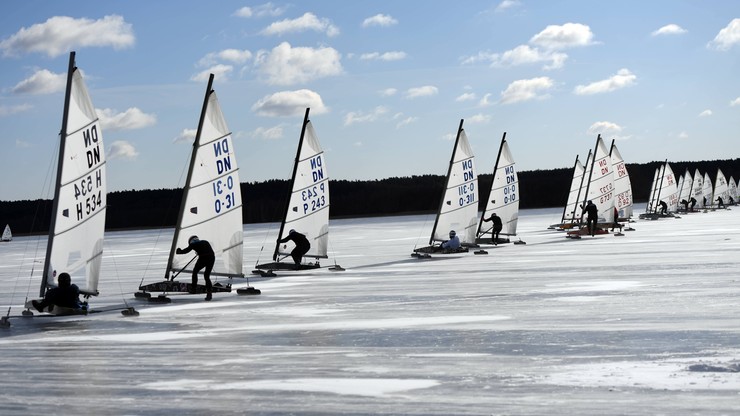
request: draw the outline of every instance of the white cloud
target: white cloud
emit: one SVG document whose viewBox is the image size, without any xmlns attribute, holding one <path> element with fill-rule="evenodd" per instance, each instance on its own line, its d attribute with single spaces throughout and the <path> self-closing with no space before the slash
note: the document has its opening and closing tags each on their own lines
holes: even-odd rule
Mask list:
<svg viewBox="0 0 740 416">
<path fill-rule="evenodd" d="M 550 96 L 546 94 L 543 94 L 554 86 L 554 82 L 548 77 L 538 77 L 538 78 L 519 80 L 510 83 L 506 89 L 501 94 L 501 104 L 508 104 L 535 99 L 543 99 Z"/>
<path fill-rule="evenodd" d="M 125 22 L 122 16 L 110 15 L 97 20 L 83 18 L 77 19 L 65 16 L 57 16 L 49 18 L 46 22 L 32 25 L 28 28 L 23 28 L 8 38 L 0 42 L 0 47 L 3 51 L 3 56 L 14 56 L 25 53 L 43 53 L 50 57 L 55 57 L 75 49 L 86 47 L 104 47 L 108 46 L 118 49 L 134 46 L 135 38 L 131 24 Z"/>
<path fill-rule="evenodd" d="M 380 95 L 384 97 L 392 96 L 396 94 L 397 93 L 397 89 L 395 88 L 386 88 L 386 89 L 379 91 Z"/>
<path fill-rule="evenodd" d="M 193 143 L 197 133 L 197 129 L 183 129 L 179 135 L 173 139 L 173 143 L 187 143 L 191 144 Z"/>
<path fill-rule="evenodd" d="M 214 78 L 220 81 L 224 81 L 228 79 L 229 75 L 233 72 L 233 66 L 221 64 L 217 64 L 192 76 L 191 81 L 203 82 L 209 79 L 210 74 L 214 74 Z"/>
<path fill-rule="evenodd" d="M 244 64 L 252 57 L 252 53 L 248 50 L 230 49 L 225 49 L 225 50 L 210 53 L 199 60 L 198 65 L 202 67 L 214 65 L 222 61 L 230 62 L 236 64 Z"/>
<path fill-rule="evenodd" d="M 491 118 L 491 116 L 482 114 L 479 113 L 468 118 L 465 120 L 472 124 L 475 123 L 486 123 L 490 122 Z"/>
<path fill-rule="evenodd" d="M 31 143 L 16 139 L 16 148 L 27 148 L 31 147 Z"/>
<path fill-rule="evenodd" d="M 399 22 L 391 16 L 382 14 L 377 14 L 377 15 L 364 19 L 364 20 L 361 26 L 365 28 L 373 26 L 378 26 L 385 27 L 397 24 Z"/>
<path fill-rule="evenodd" d="M 284 13 L 287 7 L 278 7 L 274 5 L 270 2 L 269 2 L 262 5 L 254 7 L 243 7 L 239 9 L 233 13 L 234 16 L 246 18 L 270 16 L 275 17 L 280 15 Z"/>
<path fill-rule="evenodd" d="M 543 69 L 548 70 L 562 68 L 568 58 L 568 54 L 551 50 L 543 51 L 538 48 L 534 48 L 528 45 L 520 45 L 503 53 L 480 52 L 476 55 L 463 59 L 462 64 L 472 64 L 483 61 L 491 63 L 491 67 L 497 68 L 545 62 Z"/>
<path fill-rule="evenodd" d="M 504 0 L 496 7 L 495 11 L 498 12 L 502 12 L 509 9 L 520 6 L 521 2 L 518 0 Z"/>
<path fill-rule="evenodd" d="M 405 97 L 409 99 L 436 95 L 438 92 L 438 88 L 434 86 L 423 86 L 419 87 L 409 88 L 406 93 Z"/>
<path fill-rule="evenodd" d="M 283 137 L 283 126 L 279 125 L 274 127 L 266 128 L 260 127 L 254 130 L 250 135 L 256 138 L 268 140 L 274 140 L 279 139 Z"/>
<path fill-rule="evenodd" d="M 475 100 L 476 98 L 476 94 L 474 93 L 464 93 L 454 99 L 457 102 L 461 102 Z"/>
<path fill-rule="evenodd" d="M 290 33 L 297 33 L 309 30 L 325 33 L 327 36 L 332 37 L 339 34 L 339 29 L 331 23 L 329 19 L 323 18 L 319 18 L 312 13 L 308 12 L 301 17 L 294 19 L 287 19 L 270 24 L 267 28 L 263 29 L 260 33 L 264 35 L 277 35 L 281 36 Z"/>
<path fill-rule="evenodd" d="M 378 120 L 380 117 L 388 112 L 387 108 L 383 106 L 377 106 L 372 112 L 365 114 L 361 112 L 349 112 L 345 117 L 344 121 L 344 125 L 347 126 L 351 125 L 355 123 L 370 122 Z"/>
<path fill-rule="evenodd" d="M 491 93 L 487 93 L 481 98 L 478 104 L 479 106 L 484 107 L 490 106 L 492 104 L 490 101 Z"/>
<path fill-rule="evenodd" d="M 588 129 L 588 133 L 592 135 L 597 134 L 603 134 L 605 135 L 610 134 L 612 135 L 621 132 L 623 128 L 617 124 L 612 122 L 606 121 L 599 121 L 592 124 Z"/>
<path fill-rule="evenodd" d="M 551 51 L 542 52 L 537 48 L 533 48 L 528 45 L 520 45 L 513 49 L 500 54 L 496 54 L 492 56 L 492 66 L 497 67 L 504 67 L 524 64 L 544 62 L 551 62 L 543 67 L 547 70 L 561 68 L 564 64 L 568 57 L 566 53 Z"/>
<path fill-rule="evenodd" d="M 67 74 L 65 73 L 59 74 L 53 73 L 46 69 L 42 69 L 37 71 L 28 78 L 20 82 L 10 89 L 13 94 L 49 94 L 59 92 L 65 90 Z"/>
<path fill-rule="evenodd" d="M 699 114 L 699 117 L 707 117 L 712 115 L 713 114 L 711 110 L 708 109 L 703 111 Z"/>
<path fill-rule="evenodd" d="M 252 106 L 252 110 L 258 114 L 264 116 L 278 117 L 285 116 L 302 116 L 305 112 L 306 107 L 310 107 L 312 114 L 320 114 L 328 112 L 328 108 L 325 107 L 320 95 L 313 91 L 306 89 L 292 91 L 284 91 L 275 93 L 264 97 Z"/>
<path fill-rule="evenodd" d="M 682 132 L 678 134 L 678 138 L 683 139 L 688 139 L 689 137 L 688 133 L 684 131 L 682 131 Z"/>
<path fill-rule="evenodd" d="M 134 160 L 139 154 L 135 147 L 130 143 L 126 141 L 119 141 L 121 140 L 112 142 L 107 152 L 107 159 L 110 160 L 119 159 L 130 160 Z"/>
<path fill-rule="evenodd" d="M 409 117 L 402 118 L 396 125 L 396 129 L 400 129 L 402 127 L 413 123 L 417 121 L 418 121 L 418 117 L 408 116 Z"/>
<path fill-rule="evenodd" d="M 147 127 L 155 124 L 157 120 L 156 116 L 142 112 L 139 108 L 134 107 L 128 109 L 124 112 L 120 113 L 112 109 L 96 109 L 102 127 L 104 131 L 108 130 L 113 131 L 138 129 Z"/>
<path fill-rule="evenodd" d="M 736 106 L 740 105 L 740 97 L 738 97 L 730 102 L 730 106 Z"/>
<path fill-rule="evenodd" d="M 630 86 L 634 84 L 637 77 L 627 69 L 620 69 L 617 74 L 605 80 L 599 81 L 586 85 L 579 85 L 574 88 L 574 93 L 578 95 L 588 95 L 609 92 Z"/>
<path fill-rule="evenodd" d="M 269 52 L 263 51 L 258 52 L 256 59 L 259 72 L 264 76 L 270 85 L 290 85 L 307 82 L 315 79 L 342 74 L 343 70 L 340 60 L 341 56 L 338 51 L 330 47 L 321 47 L 316 49 L 308 47 L 293 47 L 287 42 L 283 42 Z"/>
<path fill-rule="evenodd" d="M 531 38 L 529 43 L 551 50 L 560 50 L 575 47 L 593 45 L 593 35 L 589 26 L 578 23 L 567 23 L 563 25 L 549 25 L 542 31 Z"/>
<path fill-rule="evenodd" d="M 674 24 L 668 24 L 656 30 L 651 33 L 652 36 L 671 35 L 678 35 L 683 34 L 688 32 L 678 25 Z"/>
<path fill-rule="evenodd" d="M 718 33 L 713 41 L 709 42 L 708 47 L 723 51 L 728 50 L 735 45 L 740 43 L 740 18 L 735 18 L 724 28 Z"/>
<path fill-rule="evenodd" d="M 3 117 L 20 113 L 30 110 L 33 106 L 29 104 L 23 104 L 19 105 L 8 106 L 4 105 L 0 106 L 0 117 Z"/>
<path fill-rule="evenodd" d="M 360 58 L 362 60 L 372 60 L 393 61 L 405 59 L 407 55 L 405 52 L 399 51 L 391 51 L 393 52 L 378 53 L 380 52 L 366 53 L 361 55 Z"/>
</svg>

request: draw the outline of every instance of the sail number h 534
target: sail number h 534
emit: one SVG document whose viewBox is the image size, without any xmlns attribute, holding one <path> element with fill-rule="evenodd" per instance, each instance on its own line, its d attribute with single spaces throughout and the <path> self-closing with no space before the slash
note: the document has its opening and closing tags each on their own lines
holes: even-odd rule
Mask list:
<svg viewBox="0 0 740 416">
<path fill-rule="evenodd" d="M 100 146 L 101 138 L 99 134 L 97 123 L 93 123 L 91 126 L 69 136 L 67 140 L 72 142 L 72 146 L 76 147 L 76 143 L 81 142 L 84 148 L 85 158 L 83 172 L 82 176 L 73 180 L 71 186 L 74 196 L 74 214 L 71 213 L 66 208 L 62 211 L 62 215 L 69 218 L 71 214 L 76 221 L 80 221 L 84 220 L 98 209 L 105 205 L 104 199 L 106 195 L 102 190 L 104 181 L 103 162 Z"/>
</svg>

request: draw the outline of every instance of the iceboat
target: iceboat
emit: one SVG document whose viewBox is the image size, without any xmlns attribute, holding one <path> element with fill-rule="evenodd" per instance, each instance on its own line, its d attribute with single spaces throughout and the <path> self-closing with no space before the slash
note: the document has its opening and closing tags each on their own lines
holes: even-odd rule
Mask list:
<svg viewBox="0 0 740 416">
<path fill-rule="evenodd" d="M 195 253 L 188 255 L 178 255 L 175 250 L 187 247 L 191 235 L 208 241 L 213 249 L 216 259 L 211 275 L 213 283 L 212 293 L 231 292 L 232 279 L 245 277 L 243 273 L 243 239 L 242 200 L 238 167 L 231 135 L 222 112 L 216 93 L 213 89 L 214 74 L 210 74 L 191 155 L 187 177 L 183 192 L 164 277 L 162 281 L 140 285 L 136 297 L 169 303 L 166 293 L 207 293 L 203 277 L 194 288 L 191 281 L 193 263 L 197 257 Z M 151 292 L 162 292 L 156 299 L 151 297 Z M 245 291 L 257 294 L 256 290 L 248 286 Z"/>
<path fill-rule="evenodd" d="M 412 257 L 427 257 L 430 253 L 447 254 L 468 252 L 468 247 L 476 247 L 475 241 L 478 222 L 478 177 L 474 164 L 474 155 L 463 127 L 464 120 L 461 119 L 448 169 L 445 188 L 438 208 L 428 246 L 413 249 Z M 461 245 L 459 249 L 441 249 L 440 244 L 448 239 L 449 232 L 454 230 L 460 241 Z"/>
<path fill-rule="evenodd" d="M 713 208 L 718 209 L 725 209 L 729 199 L 729 186 L 726 177 L 720 168 L 718 168 L 717 174 L 715 179 L 715 183 L 713 193 L 711 200 L 711 204 Z M 719 205 L 720 197 L 722 202 L 722 206 Z"/>
<path fill-rule="evenodd" d="M 656 171 L 652 185 L 649 199 L 644 213 L 640 214 L 639 218 L 653 220 L 664 217 L 681 218 L 674 215 L 678 210 L 678 197 L 679 193 L 678 184 L 674 173 L 670 165 L 666 160 Z M 661 212 L 661 201 L 666 204 L 666 213 Z"/>
<path fill-rule="evenodd" d="M 6 225 L 2 234 L 2 236 L 0 236 L 0 241 L 4 242 L 8 242 L 12 241 L 12 233 L 9 224 L 6 224 Z"/>
<path fill-rule="evenodd" d="M 631 181 L 624 161 L 613 139 L 610 150 L 610 156 L 612 164 L 614 179 L 614 202 L 615 214 L 614 223 L 623 222 L 627 223 L 632 222 L 633 208 L 633 201 Z M 635 231 L 629 224 L 624 230 L 627 231 Z"/>
<path fill-rule="evenodd" d="M 329 217 L 330 202 L 329 179 L 324 152 L 309 117 L 310 108 L 306 108 L 290 183 L 290 194 L 284 212 L 272 257 L 273 261 L 256 265 L 253 273 L 265 276 L 275 276 L 274 271 L 316 270 L 321 267 L 320 259 L 328 259 Z M 296 264 L 291 256 L 291 252 L 295 246 L 292 241 L 281 243 L 284 238 L 288 236 L 291 230 L 305 235 L 311 245 L 308 252 L 303 255 L 300 263 Z M 345 270 L 335 263 L 329 270 L 336 271 Z"/>
<path fill-rule="evenodd" d="M 614 211 L 614 179 L 612 161 L 603 139 L 598 134 L 592 158 L 586 169 L 584 176 L 588 178 L 585 182 L 587 187 L 581 196 L 582 198 L 580 208 L 584 210 L 588 201 L 592 201 L 596 206 L 598 210 L 598 219 L 596 227 L 595 234 L 608 234 L 608 228 L 613 228 L 618 224 L 615 224 Z M 588 234 L 588 229 L 585 222 L 581 221 L 581 225 L 579 229 L 567 232 L 567 237 L 572 238 L 580 238 L 580 236 Z"/>
<path fill-rule="evenodd" d="M 573 170 L 572 178 L 567 199 L 563 211 L 560 223 L 550 225 L 547 229 L 554 229 L 563 230 L 570 229 L 581 226 L 581 216 L 579 212 L 578 202 L 586 188 L 585 176 L 586 166 L 588 166 L 592 155 L 590 149 L 584 166 L 580 161 L 578 154 L 576 157 Z"/>
<path fill-rule="evenodd" d="M 515 162 L 506 139 L 506 133 L 504 132 L 495 164 L 493 170 L 494 174 L 490 191 L 483 214 L 480 218 L 475 240 L 477 244 L 501 244 L 510 242 L 509 236 L 516 236 L 519 207 L 519 195 L 518 176 L 516 170 Z M 490 218 L 494 212 L 502 221 L 502 228 L 496 241 L 493 240 L 492 224 L 485 220 Z M 506 238 L 499 237 L 506 236 Z"/>
<path fill-rule="evenodd" d="M 80 294 L 88 298 L 99 294 L 98 287 L 101 271 L 107 202 L 106 163 L 101 125 L 80 71 L 76 66 L 74 50 L 70 55 L 67 76 L 62 124 L 59 140 L 59 149 L 54 196 L 52 202 L 52 214 L 39 295 L 42 299 L 49 290 L 58 287 L 58 276 L 66 271 L 71 277 L 71 283 L 79 286 Z M 88 303 L 83 301 L 79 308 L 73 308 L 51 305 L 43 308 L 43 312 L 55 315 L 88 314 Z M 34 315 L 33 299 L 25 303 L 24 315 Z"/>
</svg>

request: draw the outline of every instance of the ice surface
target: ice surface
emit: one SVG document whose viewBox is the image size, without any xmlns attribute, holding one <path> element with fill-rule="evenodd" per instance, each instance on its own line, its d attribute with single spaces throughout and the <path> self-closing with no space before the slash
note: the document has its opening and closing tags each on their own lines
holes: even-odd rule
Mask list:
<svg viewBox="0 0 740 416">
<path fill-rule="evenodd" d="M 562 209 L 521 211 L 518 236 L 528 244 L 485 247 L 489 254 L 434 255 L 431 259 L 411 258 L 413 249 L 427 244 L 434 217 L 418 216 L 337 220 L 330 223 L 329 257 L 319 270 L 280 273 L 274 278 L 251 277 L 251 265 L 270 260 L 278 224 L 245 225 L 244 259 L 250 284 L 262 290 L 262 295 L 215 294 L 213 302 L 204 302 L 201 295 L 173 295 L 171 304 L 151 304 L 132 297 L 140 283 L 162 280 L 173 229 L 107 232 L 99 297 L 91 299 L 92 307 L 105 312 L 85 316 L 20 318 L 24 301 L 37 295 L 46 242 L 45 237 L 20 237 L 0 245 L 0 307 L 11 314 L 11 328 L 0 329 L 0 415 L 51 414 L 127 415 L 132 414 L 472 414 L 622 415 L 627 414 L 740 414 L 740 209 L 734 209 L 684 215 L 680 219 L 640 220 L 622 238 L 610 235 L 571 240 L 546 227 L 559 220 Z M 125 303 L 138 308 L 140 317 L 123 317 L 118 311 Z M 335 262 L 347 269 L 343 273 L 326 270 Z M 235 280 L 234 287 L 246 287 L 246 280 Z"/>
</svg>

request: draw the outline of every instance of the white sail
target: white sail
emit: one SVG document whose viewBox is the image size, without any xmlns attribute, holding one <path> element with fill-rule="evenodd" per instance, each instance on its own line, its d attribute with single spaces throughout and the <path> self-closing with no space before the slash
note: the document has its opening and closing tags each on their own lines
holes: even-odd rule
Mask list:
<svg viewBox="0 0 740 416">
<path fill-rule="evenodd" d="M 733 201 L 729 201 L 735 203 L 737 202 L 738 194 L 737 182 L 734 179 L 732 175 L 728 180 L 728 197 L 732 198 Z"/>
<path fill-rule="evenodd" d="M 509 148 L 506 138 L 506 133 L 504 133 L 494 169 L 494 175 L 491 188 L 485 210 L 480 221 L 478 231 L 478 237 L 487 234 L 492 237 L 491 226 L 485 226 L 483 220 L 489 218 L 492 213 L 496 213 L 501 219 L 502 225 L 501 235 L 516 235 L 517 224 L 518 220 L 519 200 L 518 177 L 515 166 L 515 162 Z"/>
<path fill-rule="evenodd" d="M 629 175 L 624 160 L 615 144 L 612 142 L 611 153 L 611 160 L 613 169 L 614 181 L 614 205 L 618 212 L 619 218 L 628 219 L 632 217 L 633 209 L 633 201 L 631 183 Z"/>
<path fill-rule="evenodd" d="M 478 222 L 477 214 L 478 210 L 478 176 L 474 166 L 474 157 L 473 152 L 463 128 L 463 120 L 461 120 L 449 168 L 443 197 L 441 201 L 434 227 L 430 239 L 430 244 L 436 241 L 444 241 L 449 239 L 449 231 L 454 230 L 462 244 L 475 244 L 475 240 Z"/>
<path fill-rule="evenodd" d="M 656 212 L 657 208 L 657 203 L 656 199 L 658 194 L 658 190 L 660 186 L 660 182 L 661 173 L 663 166 L 661 165 L 660 167 L 656 168 L 650 190 L 647 204 L 646 209 L 646 213 L 651 213 Z"/>
<path fill-rule="evenodd" d="M 564 210 L 562 218 L 563 222 L 569 221 L 574 222 L 579 221 L 581 217 L 581 209 L 579 208 L 579 204 L 582 192 L 585 192 L 584 180 L 585 168 L 583 164 L 579 161 L 577 156 L 574 166 L 572 179 L 567 201 Z M 586 167 L 590 162 L 591 152 L 590 150 L 586 162 Z"/>
<path fill-rule="evenodd" d="M 101 267 L 107 202 L 106 169 L 102 132 L 99 121 L 81 74 L 75 66 L 75 53 L 71 52 L 70 57 L 65 102 L 55 196 L 53 202 L 53 210 L 41 293 L 43 297 L 46 288 L 56 286 L 58 273 L 68 272 L 74 282 L 84 294 L 97 295 Z"/>
<path fill-rule="evenodd" d="M 7 242 L 12 240 L 12 233 L 9 225 L 7 223 L 6 225 L 3 232 L 1 238 L 0 236 L 0 241 L 4 241 Z"/>
<path fill-rule="evenodd" d="M 587 191 L 583 203 L 584 208 L 589 200 L 595 204 L 598 210 L 599 222 L 613 223 L 614 217 L 614 178 L 611 159 L 603 140 L 599 134 L 594 151 L 593 161 L 587 169 L 587 173 L 589 180 Z"/>
<path fill-rule="evenodd" d="M 327 258 L 328 246 L 328 232 L 330 199 L 329 194 L 329 180 L 324 153 L 312 124 L 308 117 L 310 109 L 306 109 L 302 130 L 295 161 L 290 197 L 278 239 L 279 240 L 287 236 L 291 228 L 305 235 L 310 242 L 310 249 L 304 257 Z M 277 243 L 273 259 L 277 261 L 280 256 L 289 256 L 293 247 L 291 242 L 285 248 L 281 243 Z"/>
<path fill-rule="evenodd" d="M 692 186 L 691 196 L 696 202 L 696 204 L 701 204 L 703 199 L 703 183 L 704 179 L 698 169 L 696 169 L 694 174 Z"/>
<path fill-rule="evenodd" d="M 690 172 L 688 168 L 687 168 L 684 174 L 679 181 L 679 192 L 678 197 L 679 203 L 683 204 L 683 201 L 689 202 L 692 194 L 693 179 Z"/>
<path fill-rule="evenodd" d="M 664 168 L 662 181 L 661 185 L 659 202 L 661 201 L 665 201 L 668 207 L 668 212 L 676 212 L 678 208 L 678 189 L 676 177 L 670 165 L 666 162 Z"/>
<path fill-rule="evenodd" d="M 691 177 L 691 173 L 687 167 L 685 172 L 678 181 L 678 202 L 681 203 L 681 201 L 688 201 L 691 197 L 691 187 L 694 183 L 694 179 Z"/>
<path fill-rule="evenodd" d="M 697 202 L 699 202 L 702 204 L 702 207 L 707 207 L 711 206 L 712 202 L 713 192 L 713 187 L 711 179 L 709 176 L 708 172 L 705 172 L 703 178 L 702 196 L 702 200 Z"/>
<path fill-rule="evenodd" d="M 229 276 L 242 276 L 243 240 L 242 201 L 238 166 L 231 135 L 225 120 L 215 92 L 212 88 L 213 74 L 209 80 L 192 154 L 188 177 L 183 192 L 183 197 L 168 264 L 168 272 L 177 273 L 191 260 L 192 256 L 176 255 L 175 249 L 189 246 L 188 239 L 193 235 L 209 242 L 217 259 L 211 274 Z"/>
<path fill-rule="evenodd" d="M 717 175 L 715 181 L 714 191 L 711 204 L 713 205 L 718 204 L 718 198 L 722 198 L 723 204 L 727 204 L 729 199 L 729 189 L 728 185 L 727 180 L 721 169 L 718 169 Z"/>
</svg>

